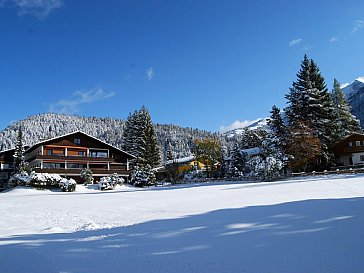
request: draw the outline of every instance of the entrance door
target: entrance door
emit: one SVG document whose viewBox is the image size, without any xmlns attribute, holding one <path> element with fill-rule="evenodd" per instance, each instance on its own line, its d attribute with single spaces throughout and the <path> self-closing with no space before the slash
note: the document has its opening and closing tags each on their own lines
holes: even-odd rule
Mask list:
<svg viewBox="0 0 364 273">
<path fill-rule="evenodd" d="M 353 165 L 353 160 L 351 156 L 349 159 L 349 164 L 352 165 Z"/>
</svg>

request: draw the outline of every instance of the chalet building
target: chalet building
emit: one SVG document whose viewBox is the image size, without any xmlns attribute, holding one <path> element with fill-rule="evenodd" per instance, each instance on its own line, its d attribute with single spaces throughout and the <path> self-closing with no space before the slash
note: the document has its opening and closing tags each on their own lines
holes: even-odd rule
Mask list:
<svg viewBox="0 0 364 273">
<path fill-rule="evenodd" d="M 6 181 L 9 179 L 10 175 L 14 170 L 14 155 L 15 149 L 8 149 L 10 150 L 1 151 L 0 154 L 0 180 L 2 181 Z"/>
<path fill-rule="evenodd" d="M 82 169 L 89 168 L 93 173 L 95 180 L 101 177 L 116 173 L 127 180 L 130 174 L 129 161 L 136 157 L 89 135 L 79 131 L 43 141 L 42 141 L 27 149 L 24 154 L 25 161 L 29 163 L 29 167 L 37 173 L 55 173 L 65 177 L 74 179 L 80 182 L 80 173 Z M 12 164 L 13 160 L 14 149 L 0 153 L 4 159 L 4 167 L 8 166 L 5 164 Z"/>
<path fill-rule="evenodd" d="M 364 134 L 354 133 L 333 146 L 333 149 L 336 160 L 337 166 L 348 166 L 353 165 L 364 164 Z"/>
</svg>

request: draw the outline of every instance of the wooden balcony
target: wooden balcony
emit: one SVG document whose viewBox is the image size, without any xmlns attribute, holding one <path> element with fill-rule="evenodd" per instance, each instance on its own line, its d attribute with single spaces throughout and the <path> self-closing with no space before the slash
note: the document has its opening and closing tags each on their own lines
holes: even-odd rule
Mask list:
<svg viewBox="0 0 364 273">
<path fill-rule="evenodd" d="M 62 176 L 80 176 L 81 170 L 82 169 L 62 169 L 64 168 L 56 169 L 55 168 L 45 169 L 35 168 L 34 171 L 38 173 L 43 173 L 58 174 Z M 106 176 L 110 174 L 116 173 L 120 175 L 129 175 L 131 171 L 127 171 L 125 165 L 125 168 L 112 169 L 108 170 L 109 169 L 103 169 L 91 168 L 92 173 L 93 171 L 93 176 Z"/>
<path fill-rule="evenodd" d="M 30 162 L 34 160 L 45 160 L 64 161 L 68 161 L 87 162 L 115 162 L 115 160 L 114 158 L 106 157 L 101 157 L 73 156 L 52 155 L 51 155 L 37 155 L 30 158 L 26 161 Z"/>
<path fill-rule="evenodd" d="M 345 153 L 353 153 L 360 152 L 364 152 L 364 146 L 354 146 L 350 147 L 345 147 L 344 150 Z"/>
</svg>

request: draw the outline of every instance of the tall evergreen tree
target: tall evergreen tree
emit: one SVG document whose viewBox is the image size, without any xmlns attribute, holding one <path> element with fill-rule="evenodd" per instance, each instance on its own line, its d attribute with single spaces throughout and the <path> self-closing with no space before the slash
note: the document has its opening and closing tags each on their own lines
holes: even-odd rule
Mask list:
<svg viewBox="0 0 364 273">
<path fill-rule="evenodd" d="M 137 164 L 141 167 L 149 165 L 153 168 L 160 164 L 160 152 L 156 135 L 152 121 L 149 112 L 146 107 L 143 106 L 139 111 L 135 111 L 134 113 L 129 115 L 125 125 L 123 137 L 123 149 L 137 157 L 135 164 Z"/>
<path fill-rule="evenodd" d="M 231 154 L 230 173 L 232 176 L 237 177 L 241 176 L 243 174 L 245 167 L 246 159 L 237 143 L 235 143 L 232 149 Z"/>
<path fill-rule="evenodd" d="M 350 107 L 344 94 L 341 89 L 340 84 L 335 78 L 333 88 L 331 95 L 334 106 L 334 114 L 336 127 L 335 128 L 335 141 L 338 141 L 349 135 L 354 132 L 361 132 L 360 123 L 350 111 Z"/>
<path fill-rule="evenodd" d="M 331 97 L 326 86 L 325 81 L 316 63 L 305 55 L 301 65 L 301 67 L 297 75 L 297 81 L 293 83 L 289 93 L 286 96 L 289 105 L 285 110 L 291 127 L 299 123 L 308 123 L 307 125 L 313 130 L 313 134 L 319 138 L 321 146 L 319 169 L 329 165 L 332 158 L 332 154 L 329 147 L 333 144 L 334 136 L 334 128 L 335 122 L 333 112 L 334 109 Z"/>
<path fill-rule="evenodd" d="M 143 149 L 144 153 L 143 157 L 146 164 L 149 164 L 152 168 L 157 167 L 160 163 L 160 151 L 156 135 L 152 121 L 149 112 L 146 107 L 143 106 L 141 110 L 140 109 L 139 114 L 142 119 L 142 126 L 143 130 L 145 130 L 144 136 L 144 140 L 141 145 L 145 145 L 145 148 Z"/>
<path fill-rule="evenodd" d="M 278 148 L 283 152 L 285 148 L 286 144 L 286 131 L 287 129 L 284 123 L 282 118 L 280 109 L 274 105 L 273 106 L 271 112 L 270 120 L 268 121 L 268 125 L 270 130 L 269 137 L 271 140 L 272 144 Z"/>
<path fill-rule="evenodd" d="M 18 131 L 18 133 L 16 145 L 14 155 L 14 171 L 17 172 L 21 171 L 24 166 L 24 155 L 25 149 L 23 143 L 23 136 L 22 127 L 20 124 Z"/>
</svg>

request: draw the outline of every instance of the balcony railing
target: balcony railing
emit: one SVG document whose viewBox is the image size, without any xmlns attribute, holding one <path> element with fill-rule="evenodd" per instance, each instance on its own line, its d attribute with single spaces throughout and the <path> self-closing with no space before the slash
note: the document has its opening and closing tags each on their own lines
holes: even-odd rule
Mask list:
<svg viewBox="0 0 364 273">
<path fill-rule="evenodd" d="M 344 148 L 344 152 L 350 153 L 357 152 L 364 152 L 364 146 L 354 146 L 350 147 L 346 147 Z"/>
<path fill-rule="evenodd" d="M 104 162 L 114 162 L 115 160 L 114 158 L 108 157 L 102 157 L 82 156 L 73 156 L 55 155 L 36 155 L 32 157 L 26 160 L 28 161 L 32 161 L 38 159 L 57 160 L 74 160 L 81 161 Z"/>
</svg>

